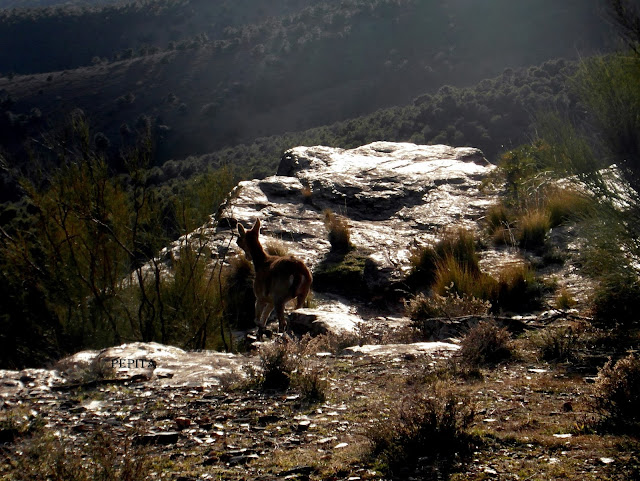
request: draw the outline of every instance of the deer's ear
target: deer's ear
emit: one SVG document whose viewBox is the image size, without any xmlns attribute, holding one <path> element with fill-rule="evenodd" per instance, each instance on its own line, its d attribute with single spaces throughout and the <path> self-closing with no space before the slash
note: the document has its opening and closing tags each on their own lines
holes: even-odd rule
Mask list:
<svg viewBox="0 0 640 481">
<path fill-rule="evenodd" d="M 260 219 L 256 219 L 254 225 L 251 230 L 253 231 L 257 231 L 259 234 L 260 227 L 261 229 L 261 224 Z"/>
<path fill-rule="evenodd" d="M 246 232 L 244 226 L 240 223 L 237 224 L 237 229 L 238 233 L 241 238 L 245 237 Z"/>
</svg>

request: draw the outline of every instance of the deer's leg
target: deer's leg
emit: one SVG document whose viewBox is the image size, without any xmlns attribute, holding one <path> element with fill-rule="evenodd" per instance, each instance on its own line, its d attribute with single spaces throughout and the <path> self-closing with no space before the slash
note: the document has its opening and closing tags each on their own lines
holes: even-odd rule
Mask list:
<svg viewBox="0 0 640 481">
<path fill-rule="evenodd" d="M 255 319 L 254 321 L 258 329 L 257 336 L 258 341 L 260 341 L 266 325 L 266 318 L 263 323 L 264 312 L 266 308 L 267 310 L 268 304 L 263 299 L 257 298 L 255 305 Z M 268 313 L 267 316 L 268 319 Z"/>
<path fill-rule="evenodd" d="M 267 301 L 262 305 L 262 311 L 261 309 L 260 317 L 258 323 L 258 330 L 259 336 L 266 331 L 266 326 L 270 315 L 273 310 L 273 305 Z"/>
<path fill-rule="evenodd" d="M 279 325 L 279 332 L 281 333 L 285 333 L 287 326 L 287 321 L 285 315 L 285 302 L 280 302 L 275 305 L 276 313 L 278 319 Z"/>
</svg>

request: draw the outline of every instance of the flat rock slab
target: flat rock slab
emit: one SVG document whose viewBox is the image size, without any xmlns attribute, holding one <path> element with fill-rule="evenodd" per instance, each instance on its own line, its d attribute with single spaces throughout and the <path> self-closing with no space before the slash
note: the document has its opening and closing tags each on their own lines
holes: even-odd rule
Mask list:
<svg viewBox="0 0 640 481">
<path fill-rule="evenodd" d="M 431 355 L 446 352 L 453 352 L 459 349 L 458 345 L 451 343 L 437 341 L 435 342 L 423 342 L 407 344 L 366 345 L 349 347 L 344 350 L 342 354 L 347 355 L 378 357 L 407 357 L 423 355 Z"/>
<path fill-rule="evenodd" d="M 342 312 L 333 312 L 316 309 L 298 309 L 291 313 L 289 320 L 291 326 L 294 331 L 298 330 L 310 333 L 314 335 L 332 333 L 337 335 L 344 334 L 353 334 L 357 332 L 358 326 L 364 322 L 360 317 L 350 314 Z"/>
</svg>

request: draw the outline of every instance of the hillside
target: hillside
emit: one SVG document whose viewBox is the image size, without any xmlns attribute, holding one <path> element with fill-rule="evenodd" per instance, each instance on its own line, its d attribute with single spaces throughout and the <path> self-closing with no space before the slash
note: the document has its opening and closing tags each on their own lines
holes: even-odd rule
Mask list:
<svg viewBox="0 0 640 481">
<path fill-rule="evenodd" d="M 144 118 L 149 118 L 160 138 L 155 164 L 205 153 L 241 143 L 251 143 L 255 138 L 302 130 L 368 114 L 386 106 L 405 105 L 421 94 L 434 92 L 443 85 L 468 86 L 510 68 L 526 66 L 559 57 L 572 58 L 608 48 L 608 26 L 601 20 L 598 2 L 511 2 L 496 0 L 479 10 L 474 2 L 459 0 L 426 6 L 423 2 L 383 0 L 367 3 L 347 0 L 338 3 L 276 2 L 268 10 L 254 2 L 173 2 L 168 0 L 79 9 L 18 10 L 0 14 L 0 43 L 7 46 L 0 54 L 0 71 L 8 75 L 0 79 L 3 112 L 3 147 L 10 152 L 19 152 L 23 141 L 47 126 L 55 125 L 75 107 L 84 110 L 94 130 L 109 137 L 115 155 L 124 124 L 131 130 Z"/>
</svg>

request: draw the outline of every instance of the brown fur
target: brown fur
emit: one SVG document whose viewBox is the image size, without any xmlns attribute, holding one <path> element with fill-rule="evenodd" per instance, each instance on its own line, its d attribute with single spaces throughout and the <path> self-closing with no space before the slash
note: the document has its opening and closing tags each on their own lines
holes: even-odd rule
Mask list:
<svg viewBox="0 0 640 481">
<path fill-rule="evenodd" d="M 255 310 L 255 321 L 258 327 L 258 336 L 260 340 L 270 314 L 275 308 L 279 323 L 279 332 L 284 332 L 287 326 L 284 312 L 285 306 L 290 300 L 296 299 L 296 309 L 301 308 L 309 292 L 312 281 L 312 274 L 302 261 L 292 256 L 277 256 L 266 254 L 259 240 L 260 221 L 256 220 L 254 226 L 247 232 L 242 224 L 238 224 L 238 244 L 253 263 L 255 271 L 254 291 L 256 299 Z"/>
</svg>

